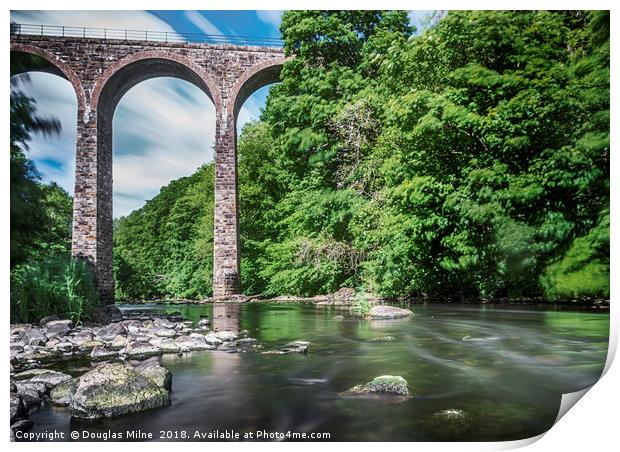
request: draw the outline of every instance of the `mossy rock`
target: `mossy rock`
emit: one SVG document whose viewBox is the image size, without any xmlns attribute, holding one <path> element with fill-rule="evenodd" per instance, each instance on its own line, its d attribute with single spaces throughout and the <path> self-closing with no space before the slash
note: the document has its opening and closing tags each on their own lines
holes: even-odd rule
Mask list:
<svg viewBox="0 0 620 452">
<path fill-rule="evenodd" d="M 53 405 L 62 406 L 69 406 L 73 398 L 75 392 L 77 388 L 78 379 L 74 378 L 63 382 L 58 385 L 51 391 L 50 396 L 50 400 Z"/>
<path fill-rule="evenodd" d="M 98 367 L 79 377 L 76 390 L 71 403 L 73 417 L 85 419 L 94 419 L 124 415 L 169 405 L 170 401 L 168 391 L 134 369 L 126 365 L 118 363 L 110 363 Z"/>
<path fill-rule="evenodd" d="M 385 375 L 374 378 L 371 382 L 355 386 L 342 393 L 341 395 L 348 396 L 396 396 L 406 398 L 411 397 L 412 393 L 407 381 L 403 377 L 397 376 Z"/>
</svg>

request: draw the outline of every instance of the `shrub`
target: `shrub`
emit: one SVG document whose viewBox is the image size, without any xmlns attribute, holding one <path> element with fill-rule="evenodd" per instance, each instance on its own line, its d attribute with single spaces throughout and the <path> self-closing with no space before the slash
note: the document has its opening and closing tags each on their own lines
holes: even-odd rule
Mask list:
<svg viewBox="0 0 620 452">
<path fill-rule="evenodd" d="M 372 307 L 372 303 L 368 299 L 365 291 L 362 289 L 356 293 L 355 300 L 355 305 L 350 308 L 350 312 L 352 316 L 358 317 L 365 318 L 369 316 Z"/>
<path fill-rule="evenodd" d="M 46 259 L 36 263 L 29 263 L 18 265 L 11 270 L 11 310 L 10 314 L 12 322 L 33 322 L 50 315 L 57 315 L 64 318 L 69 318 L 77 325 L 83 320 L 89 317 L 97 301 L 97 296 L 94 286 L 94 280 L 90 271 L 85 262 L 71 258 L 61 257 L 55 257 Z"/>
</svg>

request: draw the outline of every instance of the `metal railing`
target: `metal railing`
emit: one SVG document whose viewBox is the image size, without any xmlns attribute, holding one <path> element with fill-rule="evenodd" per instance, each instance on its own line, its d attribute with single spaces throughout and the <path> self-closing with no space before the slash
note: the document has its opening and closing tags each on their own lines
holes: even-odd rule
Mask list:
<svg viewBox="0 0 620 452">
<path fill-rule="evenodd" d="M 147 41 L 177 43 L 196 43 L 275 47 L 283 47 L 283 41 L 279 38 L 252 37 L 232 35 L 217 35 L 194 33 L 164 32 L 156 31 L 116 29 L 46 25 L 25 24 L 11 23 L 10 34 L 16 35 L 85 38 L 89 38 L 132 41 Z"/>
</svg>

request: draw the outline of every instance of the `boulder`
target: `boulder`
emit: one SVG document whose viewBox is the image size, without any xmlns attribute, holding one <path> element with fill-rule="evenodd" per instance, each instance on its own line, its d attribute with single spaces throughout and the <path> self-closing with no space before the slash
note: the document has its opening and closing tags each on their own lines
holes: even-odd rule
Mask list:
<svg viewBox="0 0 620 452">
<path fill-rule="evenodd" d="M 211 323 L 212 322 L 208 319 L 202 319 L 197 323 L 197 327 L 203 329 L 208 329 Z"/>
<path fill-rule="evenodd" d="M 178 353 L 180 350 L 180 346 L 172 338 L 168 338 L 154 337 L 149 342 L 150 344 L 161 349 L 163 353 Z"/>
<path fill-rule="evenodd" d="M 48 373 L 53 372 L 53 370 L 49 369 L 30 369 L 32 370 L 28 370 L 21 372 L 17 373 L 12 377 L 18 380 L 29 380 L 34 377 Z"/>
<path fill-rule="evenodd" d="M 181 336 L 175 339 L 175 344 L 179 347 L 180 351 L 184 352 L 191 351 L 208 350 L 212 350 L 217 348 L 213 345 L 208 344 L 203 336 Z"/>
<path fill-rule="evenodd" d="M 139 363 L 135 368 L 138 372 L 152 381 L 158 386 L 170 391 L 172 387 L 172 373 L 167 369 L 156 362 L 150 361 Z"/>
<path fill-rule="evenodd" d="M 27 412 L 32 408 L 40 406 L 42 402 L 42 398 L 35 393 L 31 392 L 24 392 L 21 394 L 19 394 L 21 397 L 25 408 Z"/>
<path fill-rule="evenodd" d="M 210 345 L 215 346 L 217 347 L 223 343 L 223 341 L 217 337 L 214 333 L 208 333 L 204 338 L 205 342 Z"/>
<path fill-rule="evenodd" d="M 32 428 L 33 424 L 32 421 L 25 419 L 18 421 L 11 425 L 10 429 L 14 432 L 25 432 Z"/>
<path fill-rule="evenodd" d="M 123 315 L 119 308 L 114 305 L 103 305 L 97 307 L 92 313 L 93 321 L 99 324 L 108 324 L 112 322 L 116 322 L 122 320 Z"/>
<path fill-rule="evenodd" d="M 126 365 L 118 363 L 111 363 L 97 367 L 78 378 L 77 386 L 70 404 L 73 417 L 84 419 L 95 419 L 118 416 L 170 405 L 169 392 L 159 386 L 136 370 Z"/>
<path fill-rule="evenodd" d="M 77 388 L 78 378 L 73 378 L 63 382 L 58 385 L 51 391 L 50 395 L 50 399 L 52 404 L 60 406 L 69 406 L 73 398 L 73 396 Z"/>
<path fill-rule="evenodd" d="M 73 350 L 74 346 L 71 342 L 63 341 L 65 342 L 60 342 L 55 345 L 54 348 L 59 351 L 65 353 L 69 353 Z"/>
<path fill-rule="evenodd" d="M 70 340 L 74 345 L 78 346 L 82 346 L 84 343 L 92 341 L 93 337 L 92 333 L 89 331 L 81 331 L 71 336 Z"/>
<path fill-rule="evenodd" d="M 172 329 L 164 327 L 155 327 L 152 331 L 153 334 L 159 337 L 174 337 L 177 333 L 175 329 Z"/>
<path fill-rule="evenodd" d="M 310 342 L 304 341 L 293 341 L 280 348 L 280 351 L 287 353 L 307 353 Z"/>
<path fill-rule="evenodd" d="M 176 323 L 164 318 L 157 318 L 153 320 L 153 323 L 154 327 L 159 328 L 171 329 L 175 329 L 176 325 Z"/>
<path fill-rule="evenodd" d="M 355 386 L 342 393 L 342 395 L 350 396 L 377 395 L 402 396 L 407 397 L 411 396 L 410 388 L 406 380 L 399 376 L 384 375 L 375 378 L 371 381 L 367 383 Z"/>
<path fill-rule="evenodd" d="M 16 388 L 16 392 L 24 399 L 24 403 L 28 402 L 31 405 L 36 405 L 40 403 L 40 398 L 49 392 L 49 387 L 43 382 L 18 381 L 15 382 Z"/>
<path fill-rule="evenodd" d="M 120 355 L 126 355 L 130 359 L 134 359 L 139 360 L 163 354 L 161 349 L 147 342 L 139 342 L 135 343 L 131 343 L 126 347 L 120 351 Z"/>
<path fill-rule="evenodd" d="M 21 396 L 17 394 L 11 393 L 10 396 L 10 424 L 13 424 L 26 415 L 26 410 L 22 400 Z"/>
<path fill-rule="evenodd" d="M 51 389 L 63 382 L 71 379 L 71 376 L 60 372 L 53 371 L 53 372 L 44 373 L 36 376 L 29 381 L 32 383 L 44 383 L 48 389 Z"/>
<path fill-rule="evenodd" d="M 52 321 L 61 320 L 57 315 L 52 315 L 44 317 L 40 320 L 39 325 L 41 327 L 45 327 L 48 323 Z"/>
<path fill-rule="evenodd" d="M 114 349 L 119 350 L 127 346 L 130 342 L 125 336 L 121 335 L 117 335 L 111 343 L 110 348 Z"/>
<path fill-rule="evenodd" d="M 93 361 L 102 361 L 109 360 L 118 356 L 118 352 L 114 350 L 106 348 L 102 346 L 97 346 L 92 349 L 90 356 Z"/>
<path fill-rule="evenodd" d="M 101 341 L 97 340 L 90 340 L 84 342 L 79 346 L 81 350 L 90 350 L 98 346 L 102 346 L 105 344 Z"/>
<path fill-rule="evenodd" d="M 71 329 L 74 323 L 70 320 L 54 320 L 48 322 L 45 326 L 45 333 L 48 339 L 65 336 Z"/>
<path fill-rule="evenodd" d="M 95 340 L 107 342 L 113 341 L 118 335 L 126 334 L 126 330 L 122 323 L 111 323 L 107 325 L 100 328 L 96 331 Z"/>
<path fill-rule="evenodd" d="M 388 320 L 409 317 L 414 315 L 411 310 L 385 305 L 378 305 L 371 308 L 369 314 L 370 319 L 375 320 Z"/>
<path fill-rule="evenodd" d="M 344 321 L 345 319 L 343 315 L 337 315 L 333 317 L 332 316 L 332 320 L 337 321 Z"/>
<path fill-rule="evenodd" d="M 237 339 L 238 338 L 238 334 L 234 332 L 228 331 L 219 331 L 215 333 L 214 332 L 215 337 L 225 342 L 229 341 L 233 341 Z"/>
<path fill-rule="evenodd" d="M 22 336 L 21 340 L 23 340 L 25 344 L 35 346 L 43 346 L 47 342 L 48 338 L 42 331 L 38 329 L 32 328 L 33 329 L 26 330 Z"/>
</svg>

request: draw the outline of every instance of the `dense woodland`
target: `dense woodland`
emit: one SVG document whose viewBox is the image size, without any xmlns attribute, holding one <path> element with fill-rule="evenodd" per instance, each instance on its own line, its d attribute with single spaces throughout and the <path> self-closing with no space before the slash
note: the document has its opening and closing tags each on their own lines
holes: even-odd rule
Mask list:
<svg viewBox="0 0 620 452">
<path fill-rule="evenodd" d="M 244 127 L 239 142 L 240 223 L 243 291 L 248 294 L 316 295 L 349 286 L 387 296 L 580 298 L 609 296 L 609 14 L 605 12 L 450 12 L 424 33 L 415 34 L 405 12 L 345 11 L 336 12 L 292 11 L 284 14 L 281 30 L 287 53 L 296 57 L 285 65 L 281 83 L 271 89 L 261 120 Z M 117 222 L 115 233 L 115 275 L 120 296 L 130 298 L 169 297 L 204 297 L 210 295 L 212 263 L 213 167 L 210 163 L 191 176 L 172 182 L 142 208 Z"/>
<path fill-rule="evenodd" d="M 550 300 L 609 297 L 609 12 L 523 12 L 449 12 L 422 34 L 411 28 L 406 12 L 352 11 L 291 11 L 284 14 L 281 29 L 287 53 L 296 57 L 285 64 L 280 83 L 272 88 L 260 120 L 244 127 L 238 144 L 242 287 L 246 294 L 311 296 L 350 287 L 390 297 L 543 297 Z M 142 208 L 115 222 L 114 266 L 118 297 L 127 299 L 161 297 L 200 298 L 210 296 L 213 260 L 213 165 L 209 163 L 190 176 L 172 182 Z M 11 255 L 17 228 L 11 203 Z"/>
</svg>

